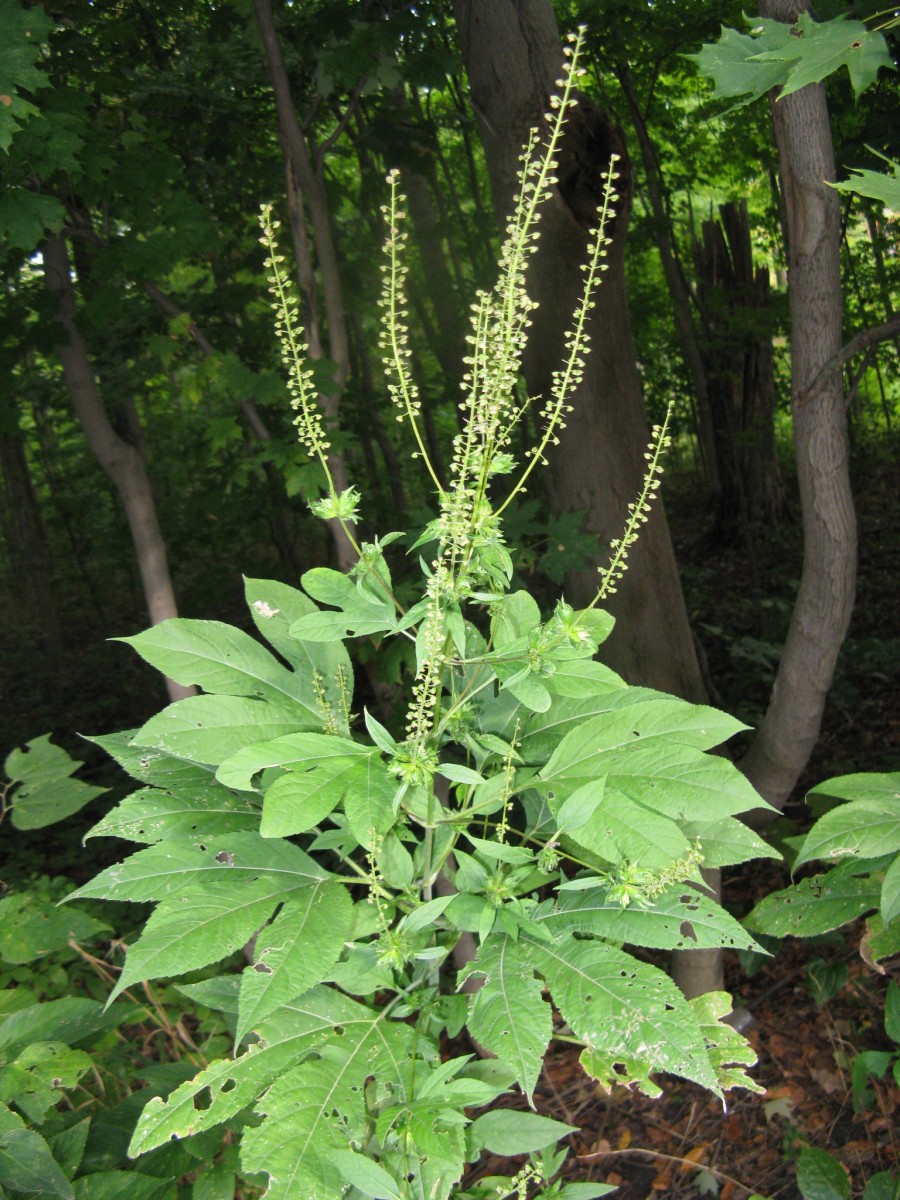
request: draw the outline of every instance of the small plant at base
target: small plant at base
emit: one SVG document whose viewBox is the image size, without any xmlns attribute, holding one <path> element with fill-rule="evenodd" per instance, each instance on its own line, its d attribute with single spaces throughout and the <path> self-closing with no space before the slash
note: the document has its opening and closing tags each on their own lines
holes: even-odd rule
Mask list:
<svg viewBox="0 0 900 1200">
<path fill-rule="evenodd" d="M 254 1123 L 240 1137 L 243 1169 L 267 1175 L 269 1200 L 456 1199 L 540 1194 L 570 1200 L 605 1194 L 606 1185 L 562 1184 L 555 1145 L 572 1128 L 534 1113 L 488 1107 L 516 1086 L 530 1105 L 552 1032 L 551 997 L 593 1078 L 658 1094 L 653 1072 L 670 1071 L 711 1089 L 748 1086 L 752 1049 L 722 1020 L 731 1004 L 723 993 L 686 1001 L 663 972 L 627 953 L 626 944 L 658 948 L 756 945 L 720 907 L 700 893 L 699 865 L 722 866 L 769 852 L 734 816 L 761 801 L 730 761 L 707 753 L 742 727 L 723 713 L 629 685 L 593 658 L 613 621 L 594 604 L 578 612 L 561 601 L 546 621 L 526 590 L 510 591 L 511 565 L 500 516 L 556 439 L 580 378 L 594 290 L 600 278 L 616 178 L 611 162 L 580 298 L 534 448 L 523 466 L 512 460 L 510 435 L 523 414 L 517 379 L 531 312 L 526 277 L 578 73 L 579 38 L 574 38 L 545 133 L 528 141 L 495 287 L 474 300 L 462 405 L 464 425 L 453 443 L 451 488 L 438 490 L 439 515 L 417 545 L 432 544 L 418 601 L 406 610 L 397 602 L 383 549 L 396 534 L 361 546 L 351 577 L 323 567 L 305 572 L 301 591 L 270 581 L 246 580 L 247 601 L 257 630 L 282 661 L 247 634 L 213 623 L 177 619 L 127 640 L 148 662 L 205 694 L 179 701 L 134 732 L 101 741 L 143 786 L 92 832 L 129 837 L 145 847 L 80 889 L 76 895 L 157 903 L 143 934 L 131 947 L 113 996 L 133 983 L 210 966 L 254 938 L 251 964 L 223 978 L 223 1002 L 235 1012 L 235 1052 L 145 1107 L 132 1142 L 133 1154 L 201 1133 L 252 1108 Z M 391 732 L 370 715 L 352 716 L 353 668 L 345 642 L 367 637 L 413 639 L 417 667 L 402 729 Z M 402 200 L 391 175 L 381 337 L 389 388 L 428 468 L 404 328 Z M 303 364 L 300 332 L 274 240 L 266 237 L 301 441 L 327 465 L 328 441 Z M 484 1187 L 459 1181 L 481 1154 L 532 1155 L 528 1166 Z M 464 1028 L 494 1058 L 440 1058 L 440 1039 Z M 633 524 L 646 517 L 666 433 L 658 432 Z M 330 484 L 322 516 L 351 520 L 359 503 Z M 446 964 L 471 942 L 475 952 L 454 980 Z M 630 521 L 608 579 L 618 578 L 633 529 Z M 492 496 L 498 479 L 512 479 L 504 499 Z M 481 986 L 460 994 L 469 976 Z"/>
</svg>

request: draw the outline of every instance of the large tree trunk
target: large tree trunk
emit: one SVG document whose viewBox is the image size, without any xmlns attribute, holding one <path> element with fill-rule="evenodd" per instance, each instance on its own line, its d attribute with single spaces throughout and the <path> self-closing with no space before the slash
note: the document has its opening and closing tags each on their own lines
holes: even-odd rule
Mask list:
<svg viewBox="0 0 900 1200">
<path fill-rule="evenodd" d="M 75 293 L 72 285 L 67 247 L 63 235 L 53 235 L 46 243 L 43 252 L 45 283 L 58 304 L 58 318 L 63 336 L 58 351 L 68 392 L 88 443 L 100 466 L 113 482 L 123 503 L 134 545 L 148 611 L 153 624 L 178 615 L 164 541 L 159 524 L 151 485 L 144 460 L 138 449 L 120 437 L 113 429 L 102 401 L 85 342 L 77 326 Z M 166 687 L 172 701 L 196 694 L 196 689 L 166 678 Z"/>
<path fill-rule="evenodd" d="M 857 543 L 855 514 L 849 479 L 846 416 L 840 367 L 822 370 L 841 350 L 840 214 L 837 194 L 827 183 L 836 177 L 824 85 L 815 84 L 771 103 L 779 155 L 788 252 L 791 329 L 792 412 L 804 538 L 804 554 L 800 588 L 764 722 L 742 765 L 754 785 L 770 803 L 781 809 L 806 764 L 818 738 L 826 697 L 854 605 Z M 808 6 L 805 0 L 761 0 L 760 15 L 792 23 Z"/>
<path fill-rule="evenodd" d="M 623 531 L 628 505 L 640 493 L 648 431 L 642 405 L 626 297 L 623 256 L 629 192 L 627 160 L 623 156 L 620 205 L 604 278 L 590 326 L 592 348 L 569 421 L 549 468 L 549 491 L 555 511 L 586 510 L 586 524 L 599 540 L 598 564 L 604 560 L 606 546 Z M 540 123 L 564 57 L 550 0 L 455 0 L 456 19 L 497 209 L 502 214 L 510 208 L 520 149 L 530 127 Z M 581 287 L 589 229 L 595 221 L 604 172 L 612 152 L 625 156 L 621 135 L 592 103 L 582 96 L 571 114 L 560 163 L 558 190 L 544 213 L 541 248 L 529 269 L 529 291 L 539 303 L 525 365 L 529 395 L 545 393 L 562 356 L 564 334 Z M 608 662 L 631 681 L 653 686 L 699 701 L 705 693 L 685 609 L 664 511 L 660 505 L 644 528 L 611 609 L 621 620 L 603 651 Z M 590 602 L 596 592 L 596 574 L 586 570 L 567 579 L 567 596 L 576 606 Z"/>
</svg>

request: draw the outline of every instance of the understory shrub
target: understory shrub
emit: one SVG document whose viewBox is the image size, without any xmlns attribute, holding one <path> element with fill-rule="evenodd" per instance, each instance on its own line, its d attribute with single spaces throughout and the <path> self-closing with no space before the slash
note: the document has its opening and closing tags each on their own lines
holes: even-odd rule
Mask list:
<svg viewBox="0 0 900 1200">
<path fill-rule="evenodd" d="M 360 495 L 333 486 L 329 440 L 304 355 L 297 305 L 275 243 L 277 223 L 264 211 L 263 226 L 276 318 L 300 439 L 324 470 L 328 489 L 313 511 L 344 530 L 359 556 L 351 575 L 320 567 L 302 576 L 302 590 L 275 581 L 246 579 L 246 603 L 260 639 L 217 621 L 170 620 L 125 641 L 164 674 L 203 693 L 172 704 L 139 729 L 95 739 L 139 785 L 87 835 L 126 839 L 142 847 L 65 898 L 156 905 L 129 949 L 108 1002 L 114 1015 L 122 996 L 155 980 L 192 975 L 182 990 L 228 1023 L 234 1046 L 143 1105 L 128 1150 L 141 1163 L 164 1150 L 228 1148 L 232 1186 L 239 1143 L 241 1171 L 273 1200 L 423 1200 L 542 1196 L 587 1200 L 612 1189 L 557 1179 L 569 1126 L 506 1103 L 515 1095 L 531 1106 L 545 1054 L 554 1037 L 578 1045 L 584 1070 L 602 1085 L 625 1084 L 655 1096 L 659 1071 L 694 1081 L 721 1097 L 728 1087 L 756 1087 L 744 1070 L 755 1058 L 747 1042 L 724 1021 L 731 1003 L 723 992 L 686 1000 L 664 972 L 627 949 L 758 948 L 752 937 L 704 891 L 700 872 L 772 853 L 737 817 L 762 801 L 728 758 L 710 752 L 743 727 L 728 715 L 628 683 L 593 658 L 613 623 L 601 607 L 626 568 L 628 551 L 651 508 L 667 440 L 666 425 L 654 429 L 644 484 L 590 606 L 577 612 L 561 599 L 547 615 L 526 590 L 510 590 L 512 565 L 501 516 L 557 438 L 581 375 L 592 294 L 601 277 L 616 174 L 611 163 L 564 356 L 540 416 L 541 439 L 523 463 L 514 461 L 512 435 L 526 408 L 518 373 L 532 309 L 525 285 L 577 71 L 577 38 L 543 136 L 535 131 L 523 153 L 518 199 L 507 227 L 496 285 L 475 298 L 450 489 L 442 490 L 425 449 L 405 327 L 402 202 L 395 173 L 389 177 L 382 347 L 390 391 L 437 489 L 437 518 L 408 551 L 421 554 L 418 598 L 405 608 L 396 597 L 389 560 L 404 533 L 359 540 Z M 353 646 L 360 638 L 379 649 L 404 638 L 415 653 L 415 668 L 402 720 L 366 708 L 354 672 Z M 523 1157 L 502 1176 L 463 1175 L 484 1154 Z M 186 1195 L 191 1176 L 176 1173 L 163 1196 Z M 220 1194 L 199 1176 L 191 1189 L 197 1200 Z"/>
</svg>

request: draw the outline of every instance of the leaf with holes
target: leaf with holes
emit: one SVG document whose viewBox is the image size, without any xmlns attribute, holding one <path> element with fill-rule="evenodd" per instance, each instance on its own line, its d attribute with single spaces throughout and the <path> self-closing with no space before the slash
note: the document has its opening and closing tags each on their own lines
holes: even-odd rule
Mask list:
<svg viewBox="0 0 900 1200">
<path fill-rule="evenodd" d="M 248 803 L 247 798 L 224 788 L 208 776 L 208 784 L 199 786 L 174 786 L 170 788 L 143 788 L 129 795 L 86 834 L 85 839 L 101 836 L 116 837 L 150 845 L 158 842 L 194 839 L 200 840 L 221 837 L 237 831 L 254 832 L 259 826 L 259 812 Z"/>
<path fill-rule="evenodd" d="M 601 886 L 585 891 L 561 891 L 555 906 L 549 902 L 541 906 L 534 918 L 557 936 L 563 930 L 590 934 L 617 943 L 660 949 L 706 949 L 721 947 L 767 953 L 724 908 L 687 884 L 677 884 L 651 902 L 635 903 L 623 908 L 617 900 L 608 898 L 610 888 Z"/>
<path fill-rule="evenodd" d="M 552 1012 L 542 996 L 542 984 L 535 976 L 535 969 L 525 944 L 503 935 L 489 938 L 480 948 L 476 958 L 461 978 L 474 974 L 484 976 L 484 983 L 471 997 L 468 1027 L 474 1039 L 513 1070 L 524 1093 L 533 1105 L 533 1093 L 552 1032 Z"/>
<path fill-rule="evenodd" d="M 256 941 L 253 964 L 244 970 L 241 979 L 239 1013 L 235 1039 L 239 1043 L 249 1030 L 285 1004 L 321 982 L 338 960 L 349 932 L 352 918 L 352 904 L 349 894 L 342 885 L 323 881 L 298 891 L 287 901 L 276 919 L 261 932 Z"/>
<path fill-rule="evenodd" d="M 651 1072 L 667 1072 L 695 1081 L 718 1095 L 722 1095 L 696 1017 L 674 983 L 661 970 L 641 962 L 613 946 L 568 935 L 551 943 L 529 942 L 532 959 L 548 985 L 555 1004 L 578 1038 L 587 1044 L 580 1060 L 588 1072 L 606 1086 L 634 1083 L 649 1096 L 659 1095 L 660 1089 L 650 1078 Z"/>
<path fill-rule="evenodd" d="M 809 937 L 828 932 L 878 907 L 880 900 L 880 884 L 869 878 L 853 876 L 843 865 L 825 874 L 805 879 L 798 884 L 765 897 L 745 919 L 745 924 L 752 930 L 777 936 Z"/>
</svg>

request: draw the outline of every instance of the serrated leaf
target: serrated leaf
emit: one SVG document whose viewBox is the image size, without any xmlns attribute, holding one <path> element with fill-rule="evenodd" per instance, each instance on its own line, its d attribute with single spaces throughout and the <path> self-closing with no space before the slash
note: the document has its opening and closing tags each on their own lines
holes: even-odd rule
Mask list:
<svg viewBox="0 0 900 1200">
<path fill-rule="evenodd" d="M 352 902 L 346 889 L 339 884 L 323 882 L 301 890 L 289 899 L 276 919 L 259 934 L 255 946 L 253 963 L 243 972 L 241 979 L 239 1017 L 235 1037 L 236 1042 L 242 1041 L 248 1031 L 285 1004 L 320 983 L 338 960 L 349 932 L 352 918 Z"/>
<path fill-rule="evenodd" d="M 300 1194 L 307 1200 L 333 1200 L 340 1192 L 340 1177 L 330 1158 L 332 1151 L 363 1140 L 367 1121 L 366 1080 L 373 1076 L 378 1090 L 388 1090 L 395 1104 L 405 1102 L 411 1077 L 410 1061 L 416 1037 L 415 1031 L 370 1010 L 369 1021 L 353 1027 L 341 1021 L 342 1033 L 322 1046 L 319 1059 L 307 1061 L 279 1077 L 258 1104 L 256 1112 L 264 1118 L 261 1124 L 243 1134 L 242 1162 L 246 1171 L 264 1171 L 269 1175 L 268 1200 L 287 1200 Z"/>
<path fill-rule="evenodd" d="M 695 1081 L 716 1094 L 722 1095 L 695 1016 L 676 986 L 661 970 L 639 961 L 611 945 L 567 936 L 553 943 L 530 942 L 532 959 L 549 987 L 555 1004 L 576 1035 L 587 1044 L 580 1060 L 588 1073 L 606 1085 L 634 1083 L 648 1095 L 659 1095 L 660 1088 L 650 1078 L 651 1072 L 664 1071 Z"/>
<path fill-rule="evenodd" d="M 883 172 L 854 169 L 848 180 L 831 185 L 841 192 L 858 194 L 870 198 L 895 211 L 900 210 L 900 164 L 892 160 L 886 160 L 893 171 L 893 175 Z"/>
<path fill-rule="evenodd" d="M 337 630 L 340 637 L 369 635 L 395 629 L 398 615 L 389 596 L 376 595 L 339 571 L 323 567 L 314 568 L 303 575 L 301 582 L 304 589 L 315 601 L 332 606 L 339 611 L 317 612 L 300 618 L 291 625 L 291 636 L 312 642 L 332 639 L 333 630 Z"/>
<path fill-rule="evenodd" d="M 346 1037 L 354 1054 L 383 1044 L 386 1038 L 399 1039 L 402 1046 L 411 1045 L 415 1032 L 404 1025 L 391 1023 L 386 1033 L 380 1027 L 385 1017 L 331 988 L 321 986 L 287 1004 L 260 1024 L 258 1041 L 237 1058 L 214 1062 L 164 1099 L 151 1099 L 138 1121 L 128 1154 L 138 1156 L 174 1138 L 185 1138 L 226 1121 L 256 1100 L 277 1077 L 283 1076 L 301 1058 L 326 1039 Z"/>
<path fill-rule="evenodd" d="M 540 922 L 556 936 L 563 930 L 588 933 L 616 943 L 668 950 L 707 949 L 721 947 L 767 953 L 725 909 L 687 884 L 679 884 L 671 887 L 651 902 L 624 907 L 615 899 L 609 900 L 609 887 L 595 887 L 588 891 L 561 891 L 555 908 L 545 904 L 535 915 L 535 921 Z"/>
<path fill-rule="evenodd" d="M 737 864 L 761 857 L 780 859 L 782 855 L 739 819 L 728 817 L 716 822 L 696 821 L 683 823 L 680 828 L 689 841 L 701 840 L 704 867 L 718 868 Z"/>
<path fill-rule="evenodd" d="M 94 1172 L 75 1181 L 75 1200 L 165 1200 L 170 1193 L 170 1181 L 132 1170 L 113 1170 Z"/>
<path fill-rule="evenodd" d="M 343 715 L 348 697 L 353 695 L 353 669 L 347 650 L 342 644 L 305 643 L 290 635 L 290 627 L 302 617 L 318 611 L 312 601 L 297 589 L 276 581 L 245 578 L 245 594 L 252 618 L 258 630 L 295 670 L 302 690 L 301 699 L 311 708 L 320 712 L 328 711 L 337 719 L 339 728 L 345 724 Z"/>
<path fill-rule="evenodd" d="M 251 790 L 253 777 L 261 771 L 274 767 L 290 770 L 304 769 L 332 759 L 361 758 L 375 754 L 374 749 L 342 737 L 319 733 L 296 733 L 265 742 L 259 742 L 244 748 L 221 764 L 216 774 L 217 779 L 225 785 L 240 790 Z"/>
<path fill-rule="evenodd" d="M 787 68 L 784 84 L 778 96 L 779 100 L 809 84 L 820 82 L 843 66 L 847 67 L 856 97 L 874 81 L 881 66 L 894 67 L 882 34 L 868 30 L 862 23 L 846 19 L 845 13 L 826 22 L 817 22 L 806 12 L 800 12 L 790 39 L 775 46 L 768 47 L 754 56 L 756 62 L 785 64 Z"/>
<path fill-rule="evenodd" d="M 178 895 L 161 902 L 147 921 L 140 937 L 128 948 L 124 967 L 110 997 L 110 1001 L 133 984 L 153 979 L 177 976 L 221 960 L 245 945 L 257 930 L 267 922 L 283 897 L 282 882 L 267 875 L 252 879 L 204 882 L 199 886 L 187 887 Z"/>
<path fill-rule="evenodd" d="M 302 730 L 319 730 L 322 726 L 322 716 L 300 703 L 264 701 L 238 696 L 208 694 L 182 699 L 162 710 L 133 735 L 134 745 L 160 748 L 168 754 L 202 764 L 217 766 L 248 745 L 271 740 Z"/>
<path fill-rule="evenodd" d="M 394 800 L 398 789 L 397 781 L 390 776 L 385 765 L 377 755 L 371 755 L 359 763 L 359 768 L 352 778 L 343 799 L 343 807 L 354 836 L 360 845 L 370 850 L 373 843 L 373 833 L 386 836 L 395 824 Z"/>
<path fill-rule="evenodd" d="M 92 1058 L 82 1050 L 73 1049 L 62 1042 L 37 1041 L 22 1049 L 14 1059 L 0 1068 L 0 1101 L 10 1104 L 15 1103 L 33 1125 L 43 1123 L 48 1110 L 61 1100 L 60 1088 L 74 1088 L 81 1077 L 93 1067 Z"/>
<path fill-rule="evenodd" d="M 602 795 L 591 820 L 580 826 L 571 835 L 563 832 L 563 841 L 569 840 L 610 862 L 625 860 L 640 864 L 647 869 L 660 869 L 687 854 L 690 844 L 675 821 L 620 791 L 618 787 L 602 778 Z M 567 799 L 581 802 L 599 787 L 600 781 L 577 788 Z M 551 810 L 558 806 L 555 800 L 550 803 Z"/>
<path fill-rule="evenodd" d="M 840 1163 L 832 1156 L 825 1151 L 809 1146 L 802 1146 L 797 1166 L 797 1185 L 805 1200 L 850 1200 L 851 1194 L 850 1180 Z"/>
<path fill-rule="evenodd" d="M 713 81 L 715 98 L 741 98 L 739 105 L 750 103 L 783 83 L 787 73 L 786 63 L 766 61 L 759 59 L 760 52 L 786 45 L 790 37 L 791 27 L 778 21 L 746 18 L 753 25 L 755 36 L 741 33 L 734 29 L 723 26 L 717 43 L 704 44 L 698 53 L 684 56 L 696 63 L 701 74 Z"/>
<path fill-rule="evenodd" d="M 536 1114 L 507 1109 L 499 1109 L 484 1114 L 476 1119 L 469 1128 L 469 1136 L 473 1145 L 483 1147 L 493 1153 L 509 1156 L 533 1152 L 544 1148 L 572 1133 L 578 1132 L 578 1128 Z"/>
<path fill-rule="evenodd" d="M 132 778 L 151 785 L 167 788 L 180 785 L 202 787 L 214 782 L 212 772 L 209 768 L 201 766 L 170 756 L 157 749 L 135 746 L 132 740 L 135 730 L 110 735 L 89 737 L 85 739 L 101 747 Z"/>
<path fill-rule="evenodd" d="M 110 836 L 148 845 L 167 840 L 216 838 L 238 831 L 254 832 L 259 826 L 259 812 L 242 797 L 217 784 L 209 774 L 204 786 L 174 786 L 170 788 L 143 788 L 128 796 L 85 835 L 85 840 L 99 836 Z"/>
<path fill-rule="evenodd" d="M 244 632 L 221 622 L 171 618 L 135 636 L 116 639 L 130 645 L 151 665 L 183 685 L 195 684 L 210 693 L 282 701 L 286 699 L 303 705 L 303 681 L 279 663 L 268 650 Z M 309 707 L 310 720 L 320 725 L 320 713 Z"/>
<path fill-rule="evenodd" d="M 807 796 L 825 796 L 852 801 L 880 801 L 889 806 L 900 806 L 900 772 L 892 773 L 859 773 L 834 777 L 809 790 Z"/>
<path fill-rule="evenodd" d="M 258 833 L 239 832 L 196 844 L 168 842 L 152 846 L 105 870 L 81 888 L 66 897 L 67 901 L 79 898 L 97 898 L 123 900 L 140 903 L 182 894 L 183 890 L 202 881 L 213 882 L 226 876 L 253 878 L 264 873 L 278 877 L 285 894 L 297 887 L 303 887 L 328 877 L 328 872 L 298 847 L 281 840 L 264 839 Z"/>
<path fill-rule="evenodd" d="M 542 984 L 535 976 L 535 969 L 524 944 L 502 935 L 490 939 L 480 947 L 476 959 L 465 974 L 475 973 L 484 976 L 484 983 L 470 999 L 469 1031 L 476 1040 L 512 1070 L 529 1102 L 533 1104 L 533 1094 L 552 1032 L 552 1012 L 542 996 Z"/>
<path fill-rule="evenodd" d="M 351 1150 L 339 1149 L 331 1152 L 330 1157 L 343 1180 L 373 1200 L 402 1200 L 396 1181 L 380 1164 Z"/>
<path fill-rule="evenodd" d="M 813 825 L 794 864 L 794 870 L 813 859 L 831 859 L 849 856 L 867 858 L 900 850 L 900 802 L 860 799 L 842 805 L 829 811 Z"/>
<path fill-rule="evenodd" d="M 780 937 L 788 935 L 803 937 L 816 936 L 836 928 L 877 907 L 880 899 L 879 885 L 868 878 L 854 877 L 839 867 L 826 874 L 804 879 L 800 883 L 765 897 L 744 920 L 748 928 Z"/>
<path fill-rule="evenodd" d="M 34 1195 L 55 1197 L 59 1200 L 74 1200 L 75 1193 L 72 1186 L 56 1163 L 46 1142 L 37 1132 L 23 1127 L 10 1129 L 0 1132 L 0 1188 L 7 1188 L 12 1192 L 21 1192 Z"/>
<path fill-rule="evenodd" d="M 361 761 L 359 756 L 337 756 L 310 763 L 306 768 L 294 769 L 279 778 L 269 787 L 264 796 L 260 832 L 266 838 L 287 837 L 310 830 L 327 817 L 341 802 L 351 784 L 365 778 L 368 759 Z"/>
</svg>

